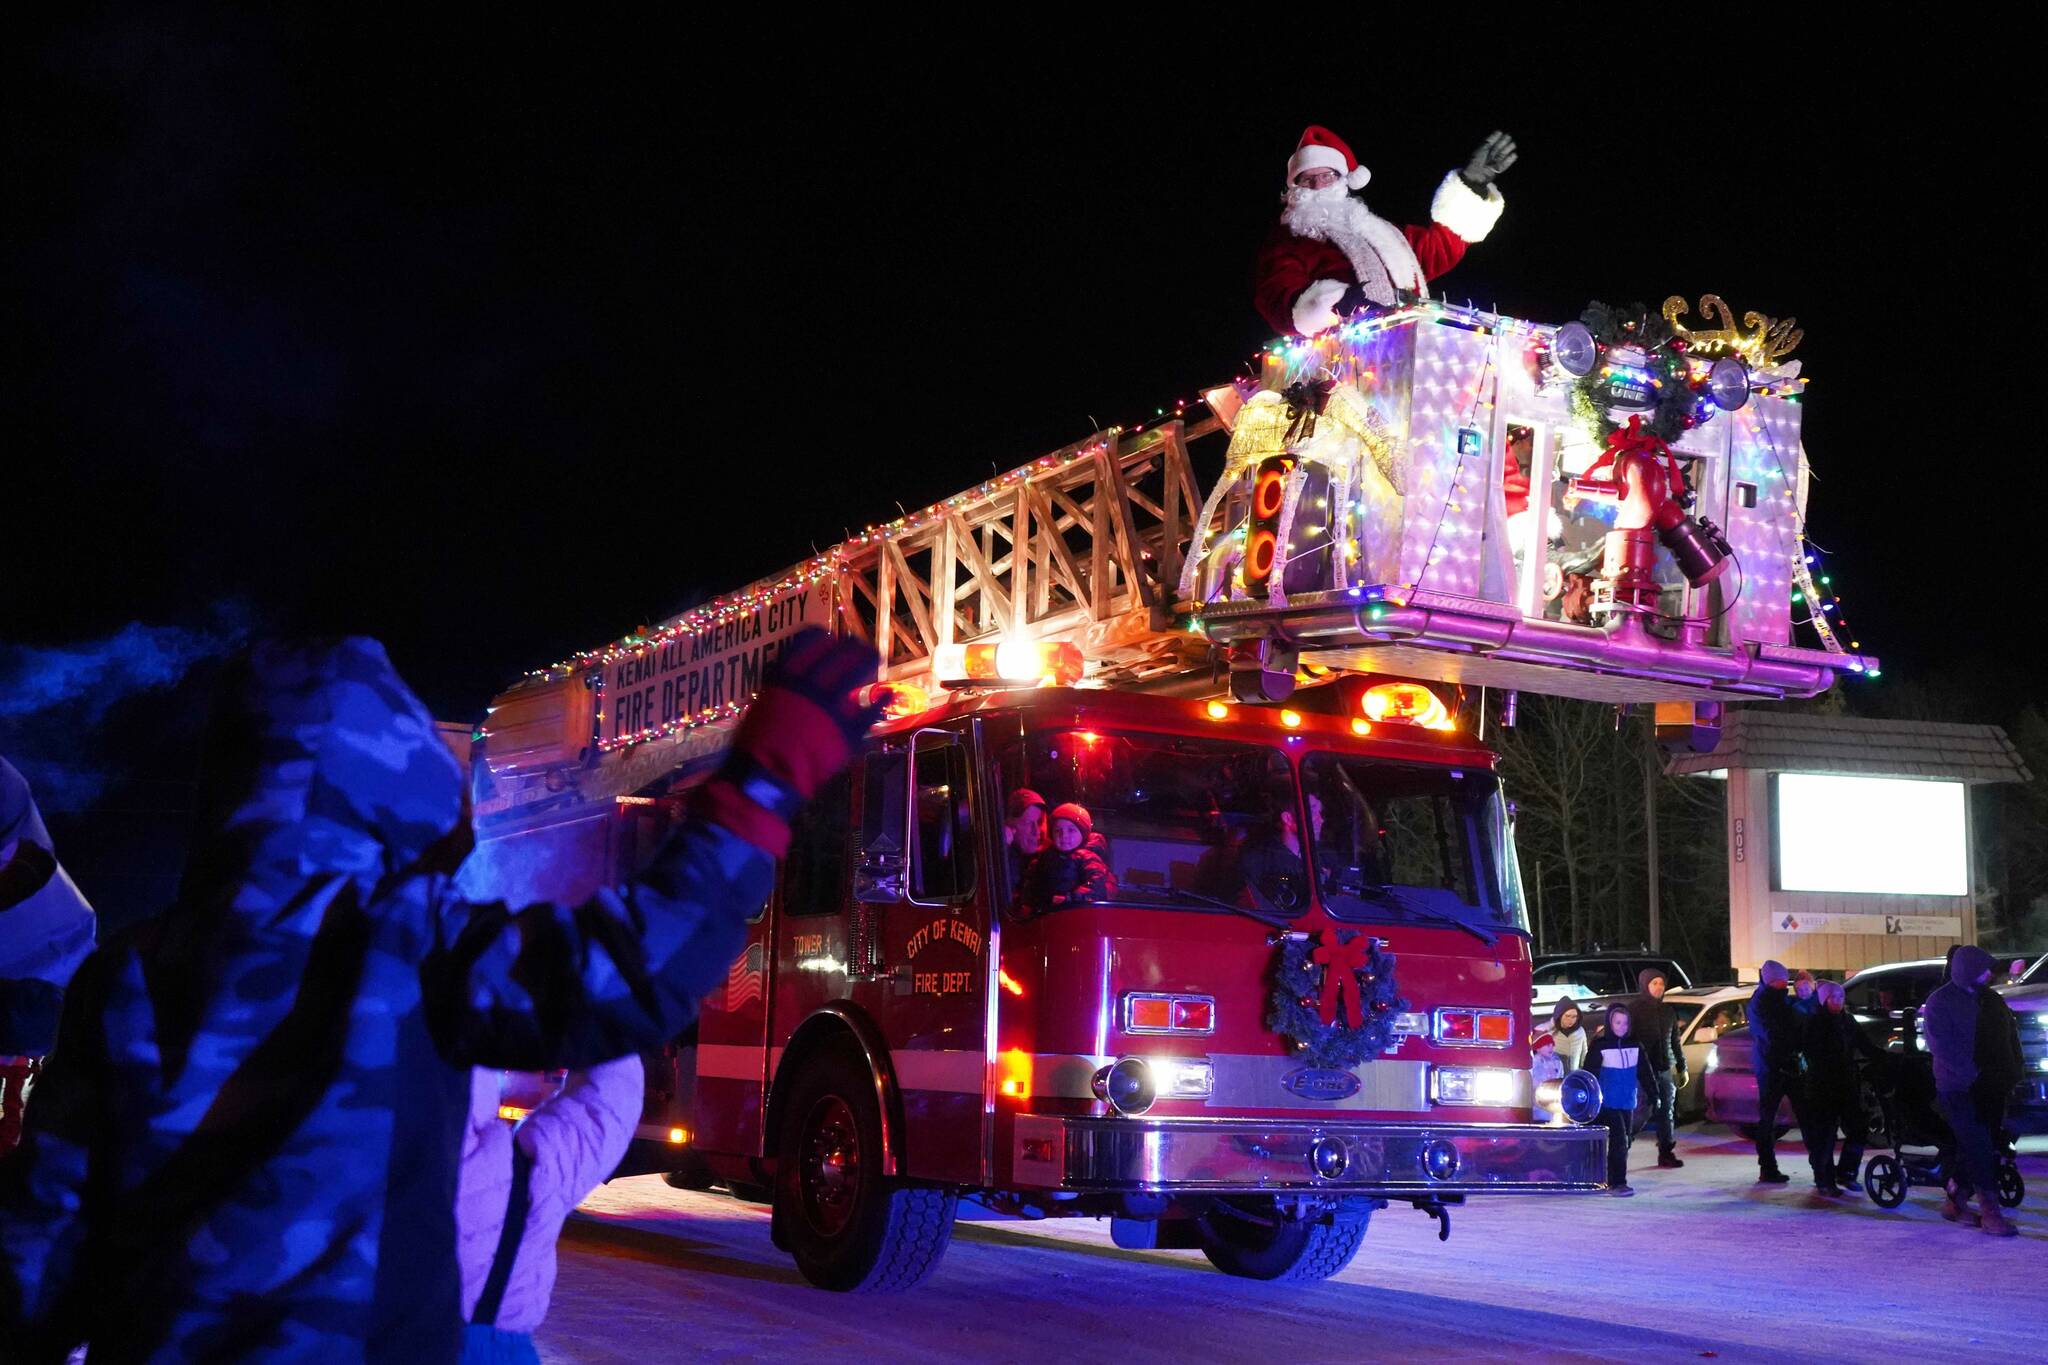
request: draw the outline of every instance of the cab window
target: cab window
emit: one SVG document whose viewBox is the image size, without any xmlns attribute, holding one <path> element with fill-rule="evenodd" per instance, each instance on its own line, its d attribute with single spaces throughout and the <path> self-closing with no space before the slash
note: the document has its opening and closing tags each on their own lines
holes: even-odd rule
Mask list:
<svg viewBox="0 0 2048 1365">
<path fill-rule="evenodd" d="M 914 818 L 911 825 L 912 851 L 912 901 L 927 904 L 957 901 L 970 897 L 974 892 L 976 869 L 970 790 L 972 784 L 966 747 L 959 737 L 939 730 L 918 733 L 913 741 Z"/>
</svg>

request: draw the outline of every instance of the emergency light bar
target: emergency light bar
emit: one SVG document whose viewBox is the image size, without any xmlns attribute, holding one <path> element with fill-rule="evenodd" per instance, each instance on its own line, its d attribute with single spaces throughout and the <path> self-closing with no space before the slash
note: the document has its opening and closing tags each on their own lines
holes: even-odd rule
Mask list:
<svg viewBox="0 0 2048 1365">
<path fill-rule="evenodd" d="M 999 643 L 956 644 L 939 649 L 934 656 L 934 672 L 942 684 L 949 686 L 970 685 L 990 686 L 1003 684 L 1049 686 L 1071 685 L 1082 678 L 1085 660 L 1078 646 L 1068 641 L 1007 641 Z"/>
<path fill-rule="evenodd" d="M 862 706 L 881 705 L 881 721 L 892 721 L 919 714 L 931 708 L 931 701 L 925 689 L 914 683 L 892 681 L 873 684 L 859 689 L 857 699 Z"/>
<path fill-rule="evenodd" d="M 1429 688 L 1413 682 L 1387 682 L 1368 687 L 1362 695 L 1360 705 L 1365 717 L 1371 722 L 1405 723 L 1440 731 L 1454 731 L 1456 726 L 1442 700 Z"/>
</svg>

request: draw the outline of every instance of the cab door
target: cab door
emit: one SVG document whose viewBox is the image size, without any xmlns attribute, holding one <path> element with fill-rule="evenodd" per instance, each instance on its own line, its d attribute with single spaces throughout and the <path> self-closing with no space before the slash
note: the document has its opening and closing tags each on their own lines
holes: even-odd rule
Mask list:
<svg viewBox="0 0 2048 1365">
<path fill-rule="evenodd" d="M 863 767 L 861 845 L 854 878 L 856 928 L 849 983 L 852 1002 L 875 1022 L 888 1050 L 905 1122 L 904 1175 L 971 1185 L 981 1179 L 988 1063 L 986 1039 L 990 913 L 982 867 L 987 812 L 981 809 L 968 736 L 950 729 L 931 727 L 897 739 L 868 756 Z"/>
</svg>

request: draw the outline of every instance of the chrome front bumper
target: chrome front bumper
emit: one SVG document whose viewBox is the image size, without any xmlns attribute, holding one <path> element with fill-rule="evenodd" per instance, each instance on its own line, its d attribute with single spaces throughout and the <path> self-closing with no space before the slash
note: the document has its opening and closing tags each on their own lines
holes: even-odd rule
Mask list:
<svg viewBox="0 0 2048 1365">
<path fill-rule="evenodd" d="M 1604 1188 L 1606 1130 L 1599 1126 L 1568 1128 L 1526 1124 L 1484 1124 L 1051 1117 L 1018 1116 L 1014 1171 L 1021 1183 L 1080 1191 L 1214 1192 L 1315 1191 L 1408 1197 L 1450 1194 L 1591 1192 Z"/>
</svg>

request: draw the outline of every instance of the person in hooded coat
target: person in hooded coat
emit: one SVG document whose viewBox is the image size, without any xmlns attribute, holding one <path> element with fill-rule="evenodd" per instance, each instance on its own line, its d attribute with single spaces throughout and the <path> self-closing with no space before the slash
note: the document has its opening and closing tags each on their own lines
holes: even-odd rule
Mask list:
<svg viewBox="0 0 2048 1365">
<path fill-rule="evenodd" d="M 1590 1040 L 1582 1021 L 1581 1011 L 1576 1001 L 1567 997 L 1558 1000 L 1553 1007 L 1553 1018 L 1550 1032 L 1554 1039 L 1557 1052 L 1563 1063 L 1567 1074 L 1584 1066 Z"/>
<path fill-rule="evenodd" d="M 53 844 L 25 779 L 9 762 L 0 757 L 0 1154 L 12 1149 L 20 1135 L 28 1081 L 55 1046 L 64 990 L 94 947 L 95 917 L 89 904 L 56 859 Z"/>
<path fill-rule="evenodd" d="M 1772 959 L 1760 964 L 1760 982 L 1745 1007 L 1752 1045 L 1753 1067 L 1759 1083 L 1755 1146 L 1759 1167 L 1758 1183 L 1786 1183 L 1790 1179 L 1778 1167 L 1775 1151 L 1777 1116 L 1783 1102 L 1789 1100 L 1802 1133 L 1810 1127 L 1800 1050 L 1805 1017 L 1793 1001 L 1786 967 Z"/>
<path fill-rule="evenodd" d="M 1963 1214 L 1972 1191 L 1978 1196 L 1978 1225 L 1994 1236 L 2014 1236 L 2017 1231 L 2004 1216 L 1997 1199 L 1998 1135 L 2003 1126 L 2005 1103 L 2020 1074 L 2015 1035 L 2006 1022 L 2009 1015 L 2003 1001 L 1985 1001 L 1994 964 L 1989 953 L 1973 944 L 1956 947 L 1950 959 L 1950 980 L 1931 993 L 1924 1007 L 1925 1037 L 1935 1073 L 1937 1104 L 1953 1132 L 1957 1154 L 1955 1179 L 1944 1215 L 1952 1221 L 1967 1221 Z"/>
<path fill-rule="evenodd" d="M 1666 986 L 1665 972 L 1648 966 L 1639 972 L 1639 994 L 1628 1002 L 1633 1027 L 1652 1074 L 1649 1097 L 1657 1134 L 1659 1168 L 1679 1168 L 1685 1164 L 1675 1153 L 1675 1106 L 1677 1093 L 1688 1083 L 1678 1018 L 1663 998 Z"/>
<path fill-rule="evenodd" d="M 1862 1188 L 1856 1177 L 1868 1135 L 1858 1058 L 1867 1058 L 1880 1067 L 1887 1064 L 1887 1055 L 1872 1042 L 1846 1007 L 1845 991 L 1839 982 L 1827 981 L 1818 984 L 1816 995 L 1818 1007 L 1802 1035 L 1810 1122 L 1803 1131 L 1816 1188 L 1823 1194 L 1860 1193 Z M 1838 1155 L 1833 1142 L 1839 1128 L 1844 1139 Z"/>
<path fill-rule="evenodd" d="M 232 664 L 209 736 L 196 840 L 176 903 L 162 915 L 107 942 L 82 968 L 66 1001 L 61 1047 L 44 1073 L 21 1148 L 0 1167 L 0 1338 L 11 1361 L 60 1361 L 82 1340 L 96 1359 L 454 1361 L 462 1331 L 454 1213 L 457 1159 L 471 1094 L 470 1068 L 576 1069 L 662 1045 L 681 1031 L 743 944 L 745 917 L 766 899 L 792 814 L 846 759 L 876 712 L 856 705 L 850 690 L 874 678 L 873 651 L 811 631 L 792 639 L 766 675 L 718 775 L 693 793 L 693 812 L 639 876 L 574 903 L 466 902 L 450 886 L 469 837 L 461 770 L 374 640 L 263 643 Z"/>
</svg>

